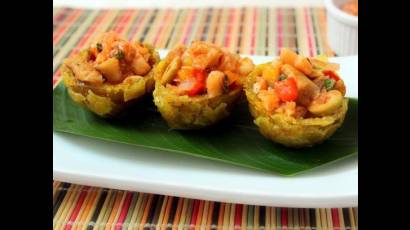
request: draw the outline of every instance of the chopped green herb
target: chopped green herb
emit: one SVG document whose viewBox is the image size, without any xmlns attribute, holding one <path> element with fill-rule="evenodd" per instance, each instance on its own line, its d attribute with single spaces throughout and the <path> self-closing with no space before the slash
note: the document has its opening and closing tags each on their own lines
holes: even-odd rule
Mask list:
<svg viewBox="0 0 410 230">
<path fill-rule="evenodd" d="M 119 58 L 119 60 L 124 58 L 124 52 L 122 50 L 118 50 L 118 51 L 115 56 L 118 60 Z"/>
<path fill-rule="evenodd" d="M 282 74 L 281 74 L 279 78 L 280 81 L 282 81 L 286 79 L 287 78 L 286 75 Z"/>
<path fill-rule="evenodd" d="M 100 52 L 103 50 L 103 47 L 101 43 L 98 43 L 97 42 L 96 47 L 99 53 Z"/>
<path fill-rule="evenodd" d="M 326 90 L 330 90 L 333 89 L 333 88 L 335 84 L 335 80 L 331 79 L 325 79 L 324 83 Z"/>
</svg>

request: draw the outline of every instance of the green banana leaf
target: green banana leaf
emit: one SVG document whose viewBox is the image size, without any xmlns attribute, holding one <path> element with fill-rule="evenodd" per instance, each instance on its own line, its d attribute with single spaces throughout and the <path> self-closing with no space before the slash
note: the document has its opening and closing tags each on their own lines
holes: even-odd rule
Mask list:
<svg viewBox="0 0 410 230">
<path fill-rule="evenodd" d="M 151 96 L 140 101 L 132 107 L 128 113 L 120 119 L 104 119 L 97 116 L 73 102 L 69 96 L 62 82 L 53 90 L 53 131 L 65 132 L 115 142 L 140 146 L 153 149 L 175 152 L 208 159 L 280 174 L 289 176 L 357 154 L 358 150 L 358 100 L 350 98 L 348 112 L 344 124 L 330 139 L 319 145 L 311 148 L 297 149 L 290 149 L 274 143 L 264 138 L 258 131 L 248 110 L 246 100 L 242 100 L 236 107 L 229 118 L 222 121 L 217 125 L 203 130 L 185 131 L 171 130 L 157 111 Z"/>
</svg>

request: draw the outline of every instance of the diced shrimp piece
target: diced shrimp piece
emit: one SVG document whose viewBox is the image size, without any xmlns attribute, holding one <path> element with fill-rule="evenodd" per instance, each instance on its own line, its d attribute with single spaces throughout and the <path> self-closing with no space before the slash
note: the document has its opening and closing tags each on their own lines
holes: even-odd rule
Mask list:
<svg viewBox="0 0 410 230">
<path fill-rule="evenodd" d="M 243 58 L 239 60 L 239 72 L 241 75 L 245 75 L 245 76 L 249 74 L 255 67 L 251 59 L 247 58 Z"/>
<path fill-rule="evenodd" d="M 104 81 L 103 77 L 100 72 L 98 72 L 90 63 L 85 60 L 84 60 L 79 57 L 75 57 L 65 61 L 65 63 L 73 72 L 75 77 L 81 81 L 91 83 L 98 84 L 102 84 Z"/>
<path fill-rule="evenodd" d="M 258 93 L 258 97 L 262 102 L 263 106 L 266 110 L 268 113 L 272 113 L 279 105 L 280 100 L 278 96 L 274 90 L 272 89 L 268 89 L 270 90 L 262 90 Z"/>
<path fill-rule="evenodd" d="M 220 57 L 224 54 L 220 50 L 216 48 L 212 48 L 208 53 L 207 55 L 207 59 L 204 65 L 205 68 L 210 67 L 216 66 L 219 62 Z"/>
<path fill-rule="evenodd" d="M 166 58 L 169 60 L 173 60 L 174 58 L 178 56 L 182 56 L 183 52 L 184 54 L 185 49 L 186 49 L 184 45 L 179 45 L 173 49 L 168 53 Z"/>
<path fill-rule="evenodd" d="M 142 56 L 137 56 L 139 57 L 134 58 L 132 62 L 131 67 L 134 73 L 138 75 L 143 76 L 148 73 L 151 69 L 151 67 L 145 60 Z"/>
<path fill-rule="evenodd" d="M 151 56 L 150 52 L 149 54 L 149 49 L 142 44 L 140 43 L 139 42 L 136 49 L 139 54 L 144 58 L 146 62 L 149 62 L 149 60 Z"/>
<path fill-rule="evenodd" d="M 211 67 L 212 67 L 218 64 L 220 58 L 223 54 L 222 50 L 212 44 L 201 41 L 194 41 L 189 49 L 189 52 L 192 56 L 193 60 L 192 66 L 197 69 L 205 69 Z"/>
<path fill-rule="evenodd" d="M 237 67 L 239 58 L 235 55 L 230 53 L 224 53 L 221 57 L 220 59 L 220 63 L 218 67 L 219 70 L 224 71 L 230 71 L 234 72 L 237 71 Z"/>
<path fill-rule="evenodd" d="M 313 71 L 313 67 L 308 58 L 304 57 L 299 55 L 296 59 L 294 65 L 296 68 L 305 74 L 309 76 L 311 75 Z"/>
<path fill-rule="evenodd" d="M 181 65 L 181 59 L 180 57 L 176 57 L 168 66 L 164 72 L 164 73 L 161 79 L 161 84 L 165 84 L 164 85 L 171 82 L 175 77 L 178 72 L 179 69 Z"/>
<path fill-rule="evenodd" d="M 107 80 L 108 82 L 113 83 L 118 83 L 122 81 L 123 80 L 121 74 L 122 76 L 119 60 L 115 58 L 109 58 L 109 59 L 96 66 L 96 69 L 100 71 L 104 76 Z"/>
<path fill-rule="evenodd" d="M 95 63 L 97 64 L 101 63 L 105 61 L 109 58 L 109 50 L 107 49 L 103 49 L 103 51 L 99 53 L 98 54 L 96 57 Z"/>
<path fill-rule="evenodd" d="M 210 98 L 218 96 L 224 93 L 224 80 L 225 76 L 223 72 L 217 71 L 211 71 L 208 76 L 207 80 L 206 81 L 206 87 L 208 95 Z"/>
<path fill-rule="evenodd" d="M 175 79 L 175 81 L 177 81 L 181 82 L 193 76 L 194 72 L 194 71 L 193 67 L 189 66 L 183 66 L 178 70 L 177 75 L 178 79 Z"/>
<path fill-rule="evenodd" d="M 296 58 L 297 60 L 298 54 L 292 50 L 288 48 L 282 48 L 280 54 L 280 60 L 285 64 L 294 65 Z"/>
</svg>

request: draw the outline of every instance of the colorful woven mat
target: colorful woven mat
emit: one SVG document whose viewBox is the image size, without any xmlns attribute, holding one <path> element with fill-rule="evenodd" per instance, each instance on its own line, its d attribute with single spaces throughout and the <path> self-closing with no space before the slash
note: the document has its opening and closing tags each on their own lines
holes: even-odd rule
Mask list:
<svg viewBox="0 0 410 230">
<path fill-rule="evenodd" d="M 64 58 L 74 54 L 87 45 L 98 33 L 109 30 L 114 30 L 130 40 L 137 40 L 151 43 L 158 48 L 170 48 L 181 43 L 187 44 L 196 39 L 211 41 L 238 53 L 256 55 L 277 55 L 281 47 L 288 47 L 308 55 L 324 54 L 333 55 L 332 51 L 327 47 L 325 12 L 324 8 L 252 8 L 196 9 L 164 10 L 160 9 L 128 10 L 90 10 L 63 8 L 53 8 L 53 86 L 60 79 L 59 67 Z M 56 181 L 53 184 L 53 229 L 190 229 L 290 229 L 357 229 L 357 208 L 317 209 L 301 209 L 233 204 L 123 191 L 64 183 Z"/>
<path fill-rule="evenodd" d="M 191 230 L 214 229 L 236 229 L 250 230 L 269 229 L 273 230 L 286 229 L 292 230 L 297 229 L 357 229 L 358 208 L 304 209 L 257 206 L 216 202 L 150 194 L 109 189 L 84 186 L 58 182 L 53 183 L 53 213 L 54 217 L 53 222 L 54 229 L 136 229 L 144 230 L 151 229 L 166 230 L 187 229 Z"/>
</svg>

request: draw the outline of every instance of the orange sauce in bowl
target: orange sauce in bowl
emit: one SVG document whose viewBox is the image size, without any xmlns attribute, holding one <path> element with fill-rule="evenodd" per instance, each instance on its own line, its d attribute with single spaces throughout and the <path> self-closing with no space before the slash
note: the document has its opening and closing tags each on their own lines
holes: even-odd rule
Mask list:
<svg viewBox="0 0 410 230">
<path fill-rule="evenodd" d="M 341 8 L 343 11 L 349 14 L 354 16 L 358 16 L 358 0 L 349 0 L 349 1 L 342 5 Z"/>
</svg>

